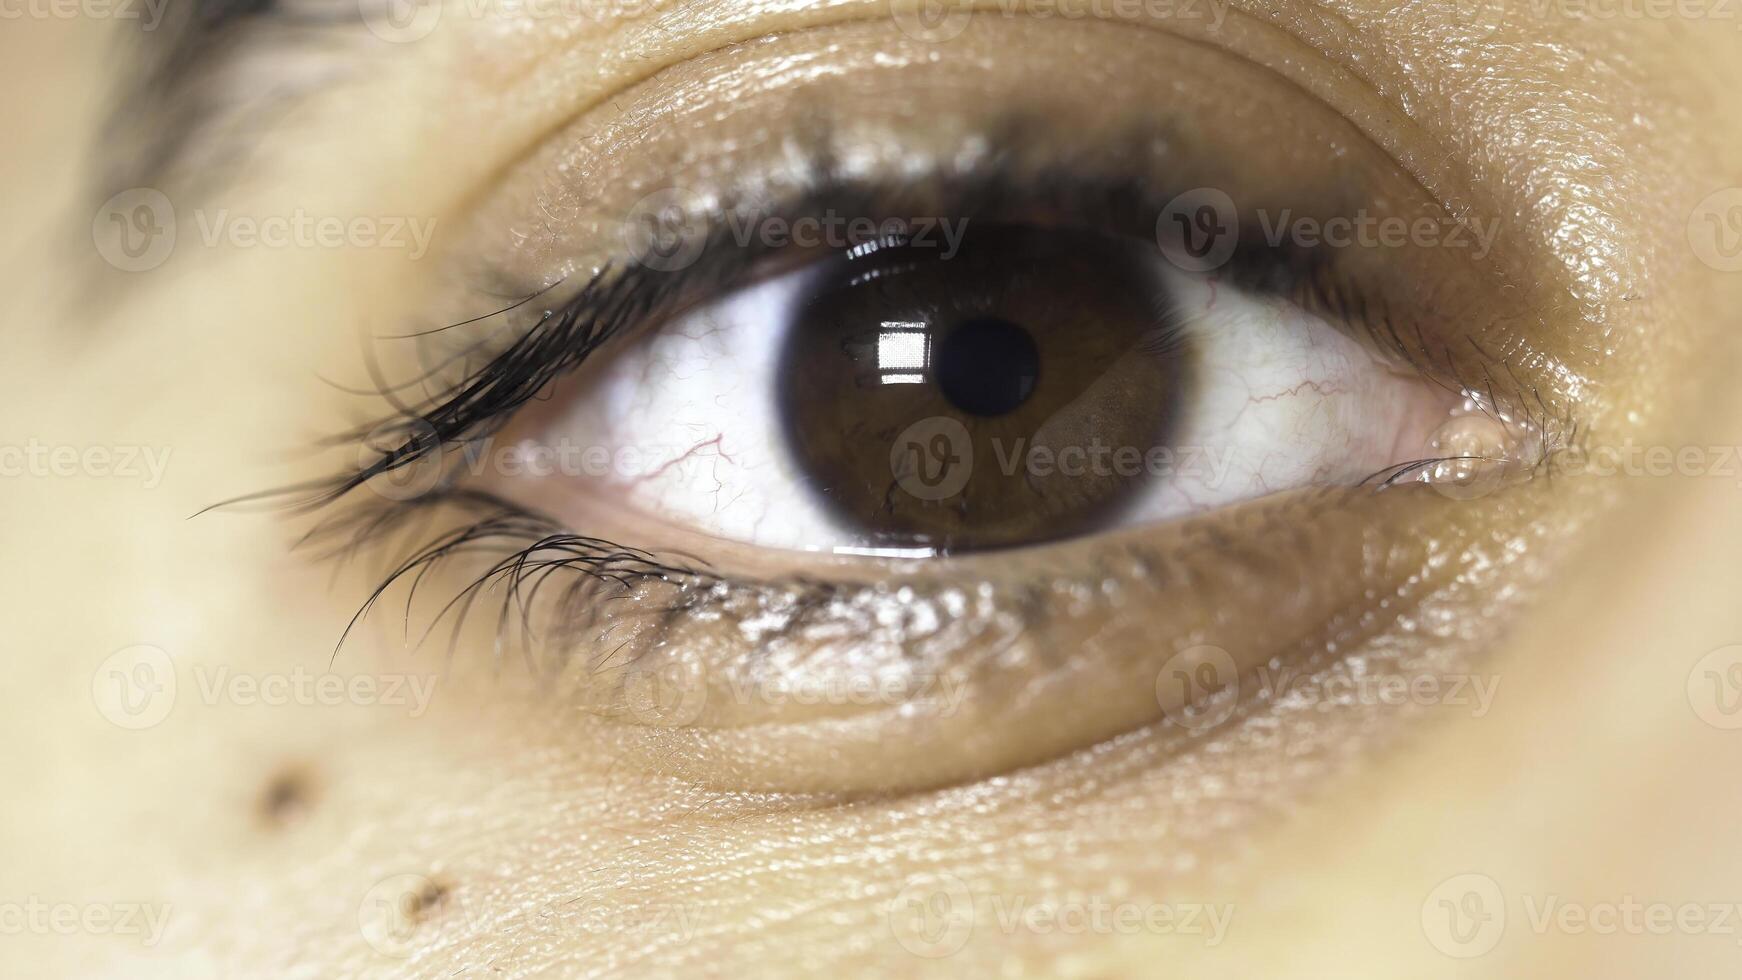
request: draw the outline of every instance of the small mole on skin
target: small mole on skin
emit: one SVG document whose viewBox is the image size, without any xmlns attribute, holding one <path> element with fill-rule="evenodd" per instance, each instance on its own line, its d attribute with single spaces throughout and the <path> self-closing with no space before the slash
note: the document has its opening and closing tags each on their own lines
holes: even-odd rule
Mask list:
<svg viewBox="0 0 1742 980">
<path fill-rule="evenodd" d="M 449 887 L 443 882 L 430 880 L 425 887 L 407 897 L 405 912 L 411 921 L 420 923 L 428 920 L 440 911 L 450 893 Z"/>
<path fill-rule="evenodd" d="M 305 817 L 313 802 L 314 791 L 312 778 L 304 770 L 292 768 L 283 770 L 273 777 L 260 797 L 259 808 L 260 815 L 269 826 L 284 827 L 292 824 Z"/>
</svg>

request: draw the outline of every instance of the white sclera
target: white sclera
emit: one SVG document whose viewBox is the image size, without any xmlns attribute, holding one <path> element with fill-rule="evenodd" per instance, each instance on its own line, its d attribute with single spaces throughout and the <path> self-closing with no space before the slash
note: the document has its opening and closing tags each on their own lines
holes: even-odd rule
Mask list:
<svg viewBox="0 0 1742 980">
<path fill-rule="evenodd" d="M 1246 295 L 1213 277 L 1168 270 L 1167 285 L 1196 365 L 1175 436 L 1166 450 L 1084 446 L 1080 454 L 1018 458 L 1022 466 L 1110 468 L 1144 482 L 1123 520 L 1128 524 L 1161 521 L 1308 485 L 1351 484 L 1424 454 L 1430 434 L 1447 416 L 1449 395 L 1425 380 L 1385 366 L 1344 332 L 1282 299 Z M 594 385 L 541 435 L 539 442 L 610 459 L 603 472 L 587 473 L 635 510 L 691 530 L 770 548 L 849 553 L 865 551 L 862 535 L 838 522 L 807 485 L 803 464 L 789 452 L 779 403 L 781 352 L 796 303 L 807 294 L 813 266 L 764 280 L 690 312 L 614 356 Z M 884 383 L 905 383 L 915 348 L 891 314 Z M 865 450 L 888 456 L 886 445 Z"/>
</svg>

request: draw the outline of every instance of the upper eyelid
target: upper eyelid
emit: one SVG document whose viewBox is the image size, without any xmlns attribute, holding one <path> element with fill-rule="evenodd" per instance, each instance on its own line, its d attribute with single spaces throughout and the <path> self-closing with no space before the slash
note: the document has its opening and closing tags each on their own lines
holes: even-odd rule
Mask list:
<svg viewBox="0 0 1742 980">
<path fill-rule="evenodd" d="M 759 241 L 733 243 L 727 221 L 710 213 L 710 233 L 697 263 L 670 273 L 630 262 L 607 267 L 590 279 L 571 288 L 562 283 L 548 284 L 529 297 L 454 325 L 486 323 L 509 338 L 506 349 L 466 372 L 418 410 L 400 413 L 409 440 L 384 452 L 373 464 L 338 477 L 321 491 L 325 499 L 335 498 L 380 474 L 486 435 L 550 385 L 575 372 L 605 346 L 630 339 L 624 334 L 666 321 L 683 310 L 690 297 L 698 301 L 716 290 L 744 284 L 744 277 L 770 249 Z M 805 199 L 787 202 L 777 213 L 789 216 L 814 214 L 837 204 L 872 214 L 865 204 L 884 191 L 840 185 L 818 187 Z M 1389 333 L 1399 349 L 1378 352 L 1403 359 L 1444 386 L 1483 389 L 1483 381 L 1434 376 L 1431 354 L 1422 363 L 1392 326 Z M 1487 373 L 1485 386 L 1498 409 L 1506 407 L 1540 425 L 1537 405 L 1522 402 L 1522 390 L 1503 400 L 1493 395 L 1494 377 Z M 525 327 L 513 326 L 535 297 L 566 294 L 568 299 L 530 308 L 542 311 L 536 321 Z M 987 190 L 977 207 L 993 208 L 1015 189 Z M 1158 202 L 1170 196 L 1166 190 L 1130 186 L 1124 190 Z M 1083 192 L 1086 200 L 1117 199 L 1103 189 Z M 1320 278 L 1308 268 L 1294 272 L 1320 289 Z M 1107 211 L 1118 216 L 1143 209 L 1111 204 Z M 1238 262 L 1223 271 L 1235 280 L 1243 281 Z M 996 178 L 981 174 L 979 187 L 997 188 Z M 1371 342 L 1382 345 L 1386 335 L 1369 326 Z M 1251 284 L 1274 289 L 1284 285 L 1275 281 Z M 420 334 L 396 337 L 417 342 Z"/>
<path fill-rule="evenodd" d="M 213 83 L 219 71 L 242 61 L 259 60 L 293 42 L 295 29 L 308 29 L 333 35 L 344 30 L 366 38 L 364 5 L 373 1 L 329 4 L 307 0 L 189 0 L 171 5 L 164 29 L 143 32 L 116 87 L 117 97 L 103 136 L 133 143 L 138 152 L 111 155 L 115 168 L 103 181 L 109 189 L 155 185 L 209 137 L 230 145 L 254 135 L 239 131 L 205 132 L 213 127 L 233 130 L 240 119 L 255 124 L 272 109 L 264 94 L 284 105 L 344 76 L 358 75 L 357 55 L 367 59 L 370 47 L 336 48 L 313 80 L 272 77 L 266 84 L 239 86 Z M 631 31 L 637 23 L 689 12 L 698 0 L 647 0 L 655 9 L 644 16 L 598 19 L 606 28 L 623 27 L 616 36 L 578 31 L 566 50 L 531 45 L 541 70 L 560 70 L 565 57 L 613 61 L 630 67 L 576 103 L 565 105 L 529 130 L 523 144 L 529 149 L 622 91 L 680 63 L 726 48 L 809 28 L 891 21 L 888 4 L 873 0 L 861 12 L 853 2 L 788 9 L 796 21 L 771 34 L 760 18 L 776 12 L 757 7 L 738 17 L 701 18 L 712 30 L 706 46 L 649 46 Z M 1220 0 L 1229 16 L 1246 18 L 1290 42 L 1291 57 L 1257 62 L 1277 72 L 1280 63 L 1314 62 L 1360 77 L 1366 64 L 1388 57 L 1384 45 L 1364 45 L 1360 56 L 1339 46 L 1361 35 L 1350 27 L 1325 33 L 1323 23 L 1351 24 L 1351 15 L 1308 0 L 1256 3 Z M 1166 20 L 1135 20 L 1097 18 L 1172 33 L 1197 43 Z M 243 146 L 202 147 L 203 163 L 222 160 Z M 661 42 L 675 35 L 667 23 L 648 32 Z M 566 27 L 578 18 L 542 18 Z M 719 0 L 715 6 L 731 11 L 737 0 Z M 276 58 L 268 68 L 282 73 L 285 61 Z M 197 180 L 214 176 L 209 170 L 188 175 Z M 1301 80 L 1279 73 L 1279 77 L 1298 85 Z"/>
<path fill-rule="evenodd" d="M 1377 35 L 1406 35 L 1407 29 L 1380 13 L 1359 11 L 1355 5 L 1305 0 L 1214 0 L 1226 8 L 1228 23 L 1239 27 L 1197 33 L 1162 16 L 1073 18 L 1169 35 L 1179 42 L 1202 45 L 1255 66 L 1349 119 L 1369 140 L 1449 210 L 1481 214 L 1487 211 L 1438 171 L 1468 148 L 1424 134 L 1415 117 L 1425 93 L 1382 81 L 1386 72 L 1403 73 L 1398 48 Z M 529 104 L 541 117 L 525 124 L 505 165 L 512 166 L 588 114 L 614 107 L 617 96 L 670 70 L 737 47 L 815 30 L 886 24 L 896 37 L 889 0 L 852 0 L 824 4 L 787 0 L 774 6 L 729 0 L 648 0 L 664 6 L 645 17 L 628 19 L 618 35 L 601 37 L 583 31 L 549 46 L 529 45 L 521 55 L 538 65 L 520 74 L 584 72 L 606 80 L 600 89 L 581 88 L 568 103 L 535 95 Z M 674 33 L 656 25 L 641 34 L 631 33 L 647 19 L 711 6 L 711 16 L 696 16 L 709 30 L 704 44 L 671 44 Z M 976 13 L 998 16 L 1002 0 L 972 0 Z M 766 20 L 777 15 L 784 18 L 774 31 Z M 1456 0 L 1446 0 L 1444 8 L 1456 13 Z"/>
<path fill-rule="evenodd" d="M 220 65 L 255 60 L 253 55 L 291 42 L 292 28 L 346 29 L 367 40 L 360 3 L 324 5 L 303 0 L 188 0 L 168 30 L 143 32 L 144 71 L 130 75 L 105 133 L 103 194 L 175 180 L 207 181 L 221 178 L 220 165 L 237 161 L 248 142 L 257 141 L 270 106 L 230 94 L 228 85 L 196 84 Z M 1307 84 L 1315 72 L 1354 79 L 1359 112 L 1337 102 L 1332 105 L 1451 212 L 1480 216 L 1498 214 L 1429 171 L 1464 156 L 1469 147 L 1423 138 L 1417 152 L 1400 153 L 1398 134 L 1380 132 L 1400 126 L 1415 130 L 1402 143 L 1416 142 L 1420 127 L 1401 109 L 1396 85 L 1379 83 L 1396 51 L 1345 25 L 1359 21 L 1364 29 L 1397 30 L 1396 24 L 1361 21 L 1362 12 L 1299 0 L 1275 4 L 1235 3 L 1228 12 L 1291 55 L 1254 57 L 1219 41 L 1211 46 L 1269 70 L 1280 80 L 1322 99 L 1320 87 Z M 522 147 L 515 160 L 533 150 L 569 122 L 613 98 L 619 92 L 666 69 L 734 45 L 773 37 L 761 18 L 772 13 L 760 7 L 738 16 L 709 20 L 711 32 L 705 44 L 651 48 L 628 28 L 614 37 L 578 32 L 576 37 L 611 42 L 588 52 L 578 40 L 530 48 L 540 53 L 537 75 L 563 71 L 564 60 L 579 52 L 628 65 L 596 92 L 580 85 L 581 101 L 566 106 L 548 98 L 547 119 L 523 120 L 514 111 L 500 115 L 503 148 Z M 889 19 L 888 6 L 879 0 L 862 13 L 851 2 L 798 11 L 780 33 Z M 308 94 L 322 80 L 318 77 L 245 87 L 256 94 L 270 91 L 281 105 Z M 350 55 L 367 54 L 368 47 L 346 47 L 334 52 L 327 80 L 342 75 L 368 75 Z M 673 6 L 662 6 L 636 22 L 671 17 Z M 671 25 L 662 19 L 649 33 L 670 41 Z M 1604 57 L 1598 47 L 1582 55 L 1595 63 Z M 497 100 L 512 107 L 517 100 L 505 95 Z M 1138 28 L 1168 31 L 1165 24 Z M 378 52 L 395 46 L 375 43 Z M 602 63 L 599 74 L 614 74 Z M 733 0 L 719 0 L 730 11 Z"/>
</svg>

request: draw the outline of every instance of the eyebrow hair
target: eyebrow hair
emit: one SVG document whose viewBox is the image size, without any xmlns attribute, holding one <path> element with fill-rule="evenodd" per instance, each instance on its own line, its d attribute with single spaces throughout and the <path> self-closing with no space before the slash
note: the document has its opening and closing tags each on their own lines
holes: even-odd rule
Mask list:
<svg viewBox="0 0 1742 980">
<path fill-rule="evenodd" d="M 270 119 L 294 97 L 313 88 L 310 74 L 251 78 L 242 69 L 272 48 L 296 44 L 333 25 L 360 21 L 362 4 L 316 0 L 163 0 L 162 20 L 126 40 L 110 109 L 98 136 L 96 180 L 105 197 L 129 188 L 154 186 L 194 170 L 201 179 L 226 174 L 249 146 L 248 130 Z"/>
</svg>

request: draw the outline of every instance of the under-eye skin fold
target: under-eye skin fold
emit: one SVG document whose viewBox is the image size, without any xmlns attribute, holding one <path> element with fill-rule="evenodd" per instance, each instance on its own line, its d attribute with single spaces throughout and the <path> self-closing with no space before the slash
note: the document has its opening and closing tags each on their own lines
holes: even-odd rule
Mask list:
<svg viewBox="0 0 1742 980">
<path fill-rule="evenodd" d="M 636 127 L 636 114 L 581 120 L 522 165 L 469 219 L 477 230 L 429 309 L 409 311 L 403 337 L 433 369 L 389 391 L 395 414 L 367 431 L 374 453 L 362 466 L 301 490 L 303 502 L 333 506 L 310 536 L 340 552 L 389 547 L 399 557 L 370 604 L 397 587 L 445 592 L 423 626 L 461 639 L 478 608 L 559 700 L 612 721 L 594 733 L 647 764 L 713 785 L 773 790 L 889 793 L 1034 765 L 1149 724 L 1193 735 L 1202 699 L 1231 698 L 1243 673 L 1280 660 L 1321 668 L 1347 655 L 1408 659 L 1379 640 L 1399 628 L 1430 634 L 1467 591 L 1491 528 L 1525 521 L 1551 492 L 1533 473 L 1575 434 L 1578 391 L 1550 361 L 1498 355 L 1526 344 L 1530 316 L 1491 247 L 1328 108 L 1270 83 L 1229 55 L 1147 38 L 1129 57 L 1217 74 L 1218 92 L 1176 84 L 1177 101 L 1140 116 L 1084 110 L 1076 140 L 1060 141 L 1057 119 L 1094 93 L 1060 89 L 1019 113 L 957 87 L 928 126 L 846 97 L 830 116 L 778 85 L 690 131 L 746 125 L 762 136 L 713 161 Z M 808 42 L 786 37 L 724 53 L 628 92 L 626 102 L 666 105 L 672 91 Z M 1266 161 L 1212 122 L 1230 117 L 1294 146 Z M 1476 655 L 1484 636 L 1460 627 L 1424 665 L 1443 670 Z M 1418 235 L 1327 245 L 1339 219 Z M 1209 690 L 1181 691 L 1166 678 L 1210 663 L 1221 673 Z M 634 166 L 659 170 L 658 182 L 603 180 Z M 858 85 L 924 86 L 873 70 Z M 1446 246 L 1456 228 L 1485 248 Z M 630 145 L 619 161 L 589 147 Z M 603 179 L 596 196 L 569 183 Z"/>
</svg>

